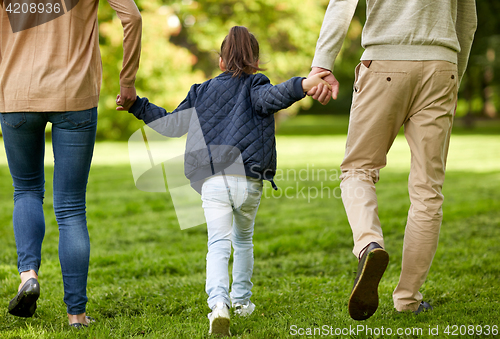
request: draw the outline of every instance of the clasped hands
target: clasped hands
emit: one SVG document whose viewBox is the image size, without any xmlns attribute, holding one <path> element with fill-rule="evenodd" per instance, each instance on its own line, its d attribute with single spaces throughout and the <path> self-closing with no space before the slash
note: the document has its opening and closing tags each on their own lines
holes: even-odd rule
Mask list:
<svg viewBox="0 0 500 339">
<path fill-rule="evenodd" d="M 117 106 L 116 110 L 121 111 L 127 111 L 134 103 L 137 97 L 136 91 L 135 87 L 125 87 L 121 86 L 119 95 L 117 95 L 116 103 L 118 107 Z"/>
<path fill-rule="evenodd" d="M 318 67 L 313 67 L 307 79 L 311 79 L 313 77 L 317 78 L 318 77 L 322 79 L 318 84 L 310 89 L 308 89 L 306 93 L 314 99 L 319 101 L 321 104 L 325 105 L 329 102 L 331 98 L 336 99 L 338 94 L 339 88 L 339 83 L 334 76 L 329 70 Z"/>
</svg>

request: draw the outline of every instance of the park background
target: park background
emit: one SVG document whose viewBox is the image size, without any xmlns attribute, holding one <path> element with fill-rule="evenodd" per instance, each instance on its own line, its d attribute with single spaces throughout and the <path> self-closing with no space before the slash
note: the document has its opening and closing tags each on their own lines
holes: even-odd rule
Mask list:
<svg viewBox="0 0 500 339">
<path fill-rule="evenodd" d="M 477 0 L 478 26 L 467 71 L 461 85 L 456 119 L 451 142 L 445 188 L 444 218 L 439 247 L 427 281 L 422 289 L 425 299 L 435 306 L 434 312 L 420 315 L 399 314 L 393 309 L 391 294 L 399 278 L 402 242 L 408 206 L 407 181 L 410 154 L 403 135 L 397 137 L 377 185 L 380 215 L 391 260 L 380 286 L 381 304 L 375 315 L 365 322 L 355 322 L 348 317 L 347 301 L 355 274 L 357 261 L 351 253 L 352 236 L 339 195 L 338 167 L 343 157 L 354 71 L 362 52 L 360 42 L 366 7 L 364 0 L 360 2 L 335 67 L 335 74 L 340 83 L 339 98 L 324 107 L 307 98 L 277 115 L 278 183 L 282 193 L 273 192 L 267 184 L 255 228 L 254 301 L 258 308 L 250 318 L 233 318 L 231 331 L 237 338 L 293 338 L 291 328 L 318 328 L 324 325 L 342 329 L 362 325 L 373 329 L 392 328 L 394 338 L 397 327 L 413 333 L 401 337 L 426 337 L 430 329 L 438 327 L 440 337 L 477 337 L 493 336 L 493 326 L 499 326 L 500 288 L 500 227 L 500 123 L 497 116 L 500 106 L 500 3 L 492 0 Z M 0 338 L 115 338 L 136 337 L 159 338 L 207 338 L 208 324 L 204 288 L 206 244 L 206 229 L 204 225 L 180 231 L 169 194 L 141 192 L 135 187 L 128 158 L 127 139 L 143 125 L 129 114 L 114 110 L 122 59 L 122 28 L 119 20 L 106 1 L 101 1 L 99 9 L 100 41 L 104 72 L 99 110 L 98 139 L 88 187 L 88 221 L 92 247 L 88 292 L 88 313 L 98 321 L 86 331 L 75 333 L 67 327 L 57 249 L 58 233 L 52 209 L 52 166 L 49 127 L 47 133 L 46 201 L 44 206 L 47 226 L 40 277 L 42 292 L 35 317 L 26 320 L 9 316 L 7 306 L 19 285 L 12 221 L 12 184 L 3 150 L 0 155 L 0 281 Z M 143 19 L 143 38 L 141 62 L 136 84 L 138 94 L 171 111 L 182 101 L 193 83 L 199 83 L 218 74 L 218 53 L 221 41 L 233 25 L 246 25 L 259 39 L 264 70 L 274 84 L 295 76 L 307 76 L 328 1 L 295 0 L 193 1 L 137 0 Z M 361 330 L 355 337 L 377 337 Z"/>
</svg>

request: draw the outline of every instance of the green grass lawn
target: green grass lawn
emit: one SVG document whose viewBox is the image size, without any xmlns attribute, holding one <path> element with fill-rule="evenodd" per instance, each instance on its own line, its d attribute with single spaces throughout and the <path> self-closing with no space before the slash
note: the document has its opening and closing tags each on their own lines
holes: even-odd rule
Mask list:
<svg viewBox="0 0 500 339">
<path fill-rule="evenodd" d="M 374 316 L 363 322 L 355 322 L 348 316 L 347 303 L 358 263 L 352 253 L 352 236 L 339 195 L 338 167 L 342 159 L 345 136 L 278 136 L 280 194 L 273 193 L 267 183 L 255 227 L 255 259 L 253 301 L 258 307 L 249 318 L 232 318 L 231 331 L 236 338 L 350 337 L 354 338 L 377 337 L 427 338 L 430 330 L 440 333 L 432 338 L 494 337 L 468 334 L 499 328 L 500 290 L 500 135 L 456 135 L 452 138 L 445 189 L 444 217 L 438 250 L 428 278 L 421 291 L 425 299 L 435 307 L 434 311 L 418 315 L 397 313 L 392 307 L 392 292 L 399 278 L 403 235 L 408 207 L 407 184 L 409 152 L 403 137 L 398 137 L 389 155 L 389 166 L 381 172 L 381 180 L 377 185 L 380 215 L 390 256 L 389 266 L 380 284 L 380 306 Z M 52 209 L 52 169 L 47 166 L 45 207 L 47 225 L 40 276 L 41 296 L 35 316 L 29 319 L 16 318 L 7 313 L 8 302 L 15 294 L 19 281 L 16 266 L 16 252 L 11 218 L 13 190 L 4 154 L 0 154 L 0 249 L 0 338 L 208 338 L 208 326 L 205 288 L 206 227 L 202 225 L 185 230 L 179 228 L 171 200 L 167 194 L 141 192 L 135 188 L 128 160 L 127 143 L 98 143 L 88 189 L 88 218 L 92 249 L 88 286 L 88 314 L 98 321 L 89 328 L 79 332 L 68 329 L 57 249 L 58 233 Z M 309 328 L 329 335 L 299 336 Z M 409 335 L 397 335 L 398 327 Z M 344 331 L 344 335 L 335 335 L 335 330 Z M 350 328 L 360 332 L 346 332 Z"/>
</svg>

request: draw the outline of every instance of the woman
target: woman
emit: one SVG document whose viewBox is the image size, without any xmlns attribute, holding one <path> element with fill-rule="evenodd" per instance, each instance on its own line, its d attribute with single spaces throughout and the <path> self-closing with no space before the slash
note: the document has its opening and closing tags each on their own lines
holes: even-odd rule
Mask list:
<svg viewBox="0 0 500 339">
<path fill-rule="evenodd" d="M 41 248 L 45 230 L 44 216 L 42 207 L 44 195 L 44 163 L 45 129 L 48 122 L 52 123 L 52 142 L 54 155 L 53 206 L 60 232 L 59 243 L 59 255 L 64 285 L 64 296 L 70 326 L 78 328 L 87 326 L 92 319 L 86 316 L 86 289 L 90 249 L 86 218 L 86 188 L 96 134 L 97 112 L 102 70 L 99 50 L 97 14 L 98 0 L 64 1 L 64 7 L 48 4 L 38 4 L 36 13 L 24 12 L 16 13 L 0 0 L 2 11 L 0 18 L 1 35 L 0 66 L 0 107 L 2 132 L 10 171 L 14 187 L 14 202 L 13 223 L 18 255 L 18 268 L 21 279 L 18 293 L 9 304 L 9 312 L 15 316 L 30 317 L 34 314 L 40 291 L 38 276 L 41 260 Z M 107 0 L 121 19 L 124 30 L 124 63 L 120 77 L 121 97 L 119 104 L 127 109 L 136 97 L 134 84 L 140 56 L 141 26 L 141 16 L 133 0 Z"/>
</svg>

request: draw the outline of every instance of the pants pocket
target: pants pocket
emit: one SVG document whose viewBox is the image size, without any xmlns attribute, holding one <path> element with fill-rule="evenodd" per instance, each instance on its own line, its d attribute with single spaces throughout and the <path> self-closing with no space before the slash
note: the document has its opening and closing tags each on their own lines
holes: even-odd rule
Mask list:
<svg viewBox="0 0 500 339">
<path fill-rule="evenodd" d="M 25 113 L 2 113 L 2 123 L 15 129 L 19 128 L 22 125 L 26 122 L 26 118 Z"/>
<path fill-rule="evenodd" d="M 362 63 L 361 62 L 356 66 L 355 71 L 355 78 L 354 82 L 353 87 L 354 92 L 358 92 L 358 88 L 357 84 L 359 76 L 359 71 Z"/>
<path fill-rule="evenodd" d="M 71 124 L 76 127 L 84 126 L 85 125 L 89 124 L 92 120 L 92 110 L 94 109 L 89 109 L 87 110 L 79 111 L 65 112 L 63 115 L 63 120 Z"/>
</svg>

